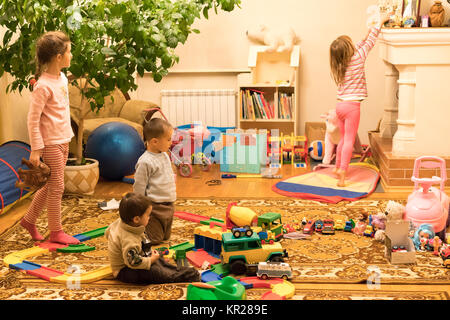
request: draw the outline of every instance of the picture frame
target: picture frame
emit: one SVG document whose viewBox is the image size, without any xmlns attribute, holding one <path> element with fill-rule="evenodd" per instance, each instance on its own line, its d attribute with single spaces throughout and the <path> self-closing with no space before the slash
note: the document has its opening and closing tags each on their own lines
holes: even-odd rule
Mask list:
<svg viewBox="0 0 450 320">
<path fill-rule="evenodd" d="M 402 12 L 403 22 L 404 24 L 408 16 L 410 16 L 411 12 L 415 20 L 414 24 L 411 24 L 411 26 L 416 26 L 416 27 L 420 26 L 420 10 L 421 0 L 403 0 Z"/>
</svg>

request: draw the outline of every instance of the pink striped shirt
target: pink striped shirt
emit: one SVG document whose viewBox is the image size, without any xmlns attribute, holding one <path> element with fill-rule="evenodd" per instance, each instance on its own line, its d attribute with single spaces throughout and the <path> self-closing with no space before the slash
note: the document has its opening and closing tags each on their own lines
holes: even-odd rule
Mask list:
<svg viewBox="0 0 450 320">
<path fill-rule="evenodd" d="M 338 99 L 345 100 L 364 100 L 367 96 L 367 88 L 364 65 L 369 52 L 374 46 L 379 33 L 381 29 L 372 27 L 366 40 L 363 40 L 356 44 L 356 51 L 347 67 L 344 79 L 344 82 L 338 85 L 337 95 Z"/>
<path fill-rule="evenodd" d="M 29 110 L 27 120 L 28 131 L 30 140 L 31 150 L 37 150 L 42 149 L 47 145 L 51 145 L 68 143 L 74 135 L 71 125 L 68 92 L 68 80 L 63 73 L 57 76 L 44 72 L 35 84 L 32 92 Z"/>
</svg>

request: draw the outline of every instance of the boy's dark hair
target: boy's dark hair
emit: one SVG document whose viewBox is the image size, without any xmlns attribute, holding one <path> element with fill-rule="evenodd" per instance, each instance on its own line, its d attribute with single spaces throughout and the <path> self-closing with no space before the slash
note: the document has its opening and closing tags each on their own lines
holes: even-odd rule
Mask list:
<svg viewBox="0 0 450 320">
<path fill-rule="evenodd" d="M 119 214 L 122 221 L 128 224 L 132 223 L 134 216 L 142 216 L 148 208 L 152 204 L 151 200 L 147 197 L 142 195 L 131 192 L 128 192 L 122 199 L 119 206 Z"/>
<path fill-rule="evenodd" d="M 37 40 L 36 47 L 36 69 L 35 78 L 38 79 L 42 72 L 43 66 L 49 63 L 53 58 L 59 54 L 63 55 L 66 52 L 70 38 L 64 32 L 60 31 L 51 31 L 44 34 Z"/>
<path fill-rule="evenodd" d="M 144 136 L 144 141 L 149 141 L 153 138 L 159 138 L 163 136 L 166 131 L 170 128 L 172 128 L 172 125 L 167 121 L 163 119 L 159 118 L 153 118 L 145 124 L 143 132 Z"/>
</svg>

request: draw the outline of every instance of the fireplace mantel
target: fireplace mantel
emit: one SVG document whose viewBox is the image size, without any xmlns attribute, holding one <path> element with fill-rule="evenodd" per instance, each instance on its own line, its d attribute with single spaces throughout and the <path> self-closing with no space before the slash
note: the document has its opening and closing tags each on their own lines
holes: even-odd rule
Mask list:
<svg viewBox="0 0 450 320">
<path fill-rule="evenodd" d="M 378 39 L 379 54 L 385 65 L 385 96 L 382 102 L 384 110 L 380 131 L 381 138 L 392 138 L 392 155 L 414 157 L 422 155 L 450 156 L 450 28 L 383 28 Z"/>
</svg>

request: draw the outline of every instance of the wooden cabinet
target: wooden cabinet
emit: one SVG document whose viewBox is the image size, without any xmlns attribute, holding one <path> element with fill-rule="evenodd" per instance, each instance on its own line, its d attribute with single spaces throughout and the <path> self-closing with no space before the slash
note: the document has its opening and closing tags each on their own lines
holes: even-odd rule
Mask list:
<svg viewBox="0 0 450 320">
<path fill-rule="evenodd" d="M 238 128 L 245 129 L 279 129 L 280 133 L 297 135 L 298 123 L 298 69 L 300 58 L 300 46 L 295 46 L 291 52 L 266 52 L 266 46 L 250 46 L 248 65 L 251 71 L 251 74 L 238 74 L 237 103 Z"/>
</svg>

